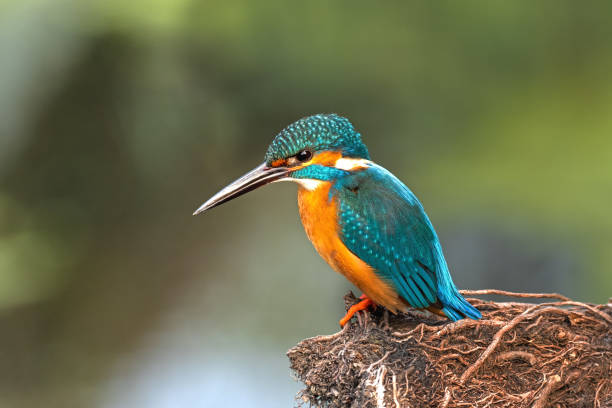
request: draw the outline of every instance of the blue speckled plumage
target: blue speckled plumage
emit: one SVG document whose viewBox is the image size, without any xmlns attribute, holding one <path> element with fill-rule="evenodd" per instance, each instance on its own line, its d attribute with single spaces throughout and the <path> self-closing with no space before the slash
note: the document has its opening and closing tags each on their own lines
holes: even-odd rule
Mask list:
<svg viewBox="0 0 612 408">
<path fill-rule="evenodd" d="M 324 151 L 340 151 L 344 157 L 358 157 L 370 159 L 366 146 L 362 143 L 360 134 L 356 132 L 349 120 L 335 114 L 319 114 L 301 119 L 286 127 L 276 136 L 266 152 L 265 161 L 269 165 L 276 160 L 292 156 L 302 149 L 309 148 L 315 152 Z"/>
<path fill-rule="evenodd" d="M 480 312 L 471 305 L 460 295 L 452 281 L 439 241 L 432 225 L 418 200 L 410 190 L 392 174 L 380 166 L 373 164 L 369 168 L 352 173 L 337 179 L 330 194 L 339 204 L 339 217 L 342 241 L 351 251 L 368 264 L 386 281 L 391 283 L 404 300 L 416 308 L 425 308 L 439 301 L 443 306 L 442 311 L 453 320 L 459 320 L 465 316 L 477 319 L 481 317 Z"/>
</svg>

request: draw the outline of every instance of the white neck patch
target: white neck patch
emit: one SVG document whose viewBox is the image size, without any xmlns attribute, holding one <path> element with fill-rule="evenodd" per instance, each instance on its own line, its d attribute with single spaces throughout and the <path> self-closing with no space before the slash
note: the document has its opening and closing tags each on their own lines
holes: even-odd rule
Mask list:
<svg viewBox="0 0 612 408">
<path fill-rule="evenodd" d="M 372 166 L 372 162 L 369 160 L 363 159 L 343 158 L 339 158 L 335 163 L 334 167 L 343 170 L 348 171 L 366 168 Z"/>
<path fill-rule="evenodd" d="M 321 180 L 302 178 L 284 177 L 284 178 L 274 181 L 276 182 L 285 181 L 289 181 L 294 182 L 298 184 L 304 188 L 310 191 L 313 191 L 320 187 L 325 182 Z"/>
</svg>

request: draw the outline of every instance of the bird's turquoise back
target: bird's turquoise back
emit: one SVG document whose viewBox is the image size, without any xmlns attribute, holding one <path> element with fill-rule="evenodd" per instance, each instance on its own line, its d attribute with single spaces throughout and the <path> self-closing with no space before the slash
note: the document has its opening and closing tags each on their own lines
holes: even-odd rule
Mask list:
<svg viewBox="0 0 612 408">
<path fill-rule="evenodd" d="M 415 308 L 423 308 L 440 303 L 445 314 L 452 320 L 458 320 L 464 317 L 480 318 L 481 314 L 461 296 L 452 281 L 437 235 L 422 206 L 413 193 L 399 180 L 384 168 L 374 164 L 364 170 L 347 173 L 342 177 L 337 178 L 330 193 L 330 199 L 337 199 L 338 207 L 341 239 L 348 249 L 373 268 L 376 274 L 392 285 L 402 298 Z"/>
</svg>

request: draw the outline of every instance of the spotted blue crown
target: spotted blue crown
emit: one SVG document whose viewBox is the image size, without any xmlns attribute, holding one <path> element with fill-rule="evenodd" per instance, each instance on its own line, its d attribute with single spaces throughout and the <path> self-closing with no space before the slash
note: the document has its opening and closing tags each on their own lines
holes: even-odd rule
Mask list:
<svg viewBox="0 0 612 408">
<path fill-rule="evenodd" d="M 300 150 L 308 149 L 315 153 L 323 151 L 339 151 L 345 157 L 370 159 L 367 148 L 361 140 L 361 136 L 354 128 L 348 119 L 334 114 L 319 114 L 303 118 L 286 127 L 276 136 L 266 152 L 265 160 L 268 165 L 277 160 L 286 158 L 296 155 Z"/>
</svg>

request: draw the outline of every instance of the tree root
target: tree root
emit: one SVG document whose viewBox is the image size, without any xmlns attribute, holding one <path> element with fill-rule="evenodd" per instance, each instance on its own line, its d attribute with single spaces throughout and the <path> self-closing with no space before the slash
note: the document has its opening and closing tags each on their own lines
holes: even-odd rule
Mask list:
<svg viewBox="0 0 612 408">
<path fill-rule="evenodd" d="M 384 316 L 384 311 L 360 312 L 359 322 L 349 322 L 342 331 L 332 335 L 315 337 L 303 341 L 288 352 L 292 369 L 306 386 L 299 395 L 299 402 L 316 406 L 343 407 L 533 407 L 579 407 L 612 408 L 612 306 L 608 305 L 594 305 L 573 301 L 559 294 L 528 294 L 491 290 L 463 291 L 463 295 L 498 295 L 523 298 L 549 298 L 557 301 L 537 304 L 485 301 L 474 298 L 468 299 L 483 313 L 483 319 L 476 321 L 466 319 L 456 322 L 450 322 L 436 316 L 415 311 L 404 314 Z M 346 296 L 348 307 L 357 301 L 351 294 Z"/>
</svg>

